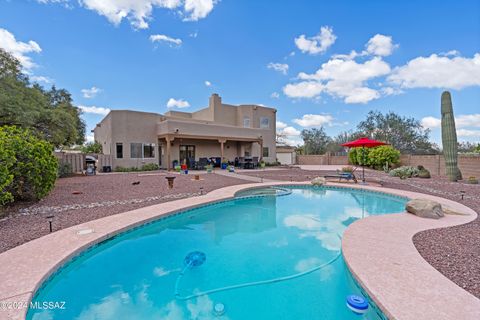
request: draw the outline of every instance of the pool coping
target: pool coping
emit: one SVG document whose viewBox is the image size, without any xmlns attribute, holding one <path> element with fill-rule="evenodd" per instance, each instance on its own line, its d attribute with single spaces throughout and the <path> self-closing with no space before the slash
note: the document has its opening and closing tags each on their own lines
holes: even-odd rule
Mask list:
<svg viewBox="0 0 480 320">
<path fill-rule="evenodd" d="M 420 255 L 413 244 L 412 238 L 415 233 L 423 230 L 466 223 L 476 218 L 476 213 L 471 209 L 459 203 L 442 198 L 423 194 L 379 187 L 328 182 L 327 186 L 368 190 L 412 198 L 423 198 L 434 199 L 453 210 L 460 211 L 469 215 L 449 215 L 439 220 L 425 219 L 408 214 L 394 214 L 370 217 L 357 221 L 347 228 L 342 241 L 343 256 L 353 276 L 388 317 L 394 319 L 419 319 L 419 314 L 431 316 L 432 307 L 437 305 L 442 315 L 455 315 L 457 320 L 461 310 L 471 310 L 466 315 L 480 315 L 480 300 L 456 285 L 427 263 Z M 117 234 L 160 218 L 210 203 L 232 199 L 237 191 L 265 186 L 306 185 L 310 182 L 280 182 L 252 183 L 225 187 L 200 196 L 172 201 L 121 213 L 66 228 L 23 244 L 0 254 L 0 319 L 6 318 L 14 320 L 25 318 L 28 304 L 39 287 L 66 262 L 86 249 Z M 394 289 L 382 290 L 383 285 L 392 283 L 389 278 L 391 271 L 395 276 L 395 283 L 422 283 L 423 290 L 413 287 L 402 287 L 410 294 Z M 407 262 L 408 267 L 422 276 L 417 279 L 416 275 L 399 268 L 396 261 Z M 372 243 L 381 235 L 384 245 L 371 247 Z M 432 304 L 428 297 L 441 297 L 440 301 Z M 429 284 L 440 291 L 431 294 Z M 78 234 L 79 231 L 93 229 L 92 233 Z M 5 303 L 18 303 L 15 308 L 7 307 Z M 387 231 L 378 226 L 388 226 Z M 452 304 L 452 292 L 456 296 Z M 379 272 L 380 266 L 384 267 L 383 272 Z M 412 305 L 412 294 L 415 298 Z M 417 307 L 416 301 L 421 301 Z M 399 302 L 396 297 L 402 298 Z"/>
</svg>

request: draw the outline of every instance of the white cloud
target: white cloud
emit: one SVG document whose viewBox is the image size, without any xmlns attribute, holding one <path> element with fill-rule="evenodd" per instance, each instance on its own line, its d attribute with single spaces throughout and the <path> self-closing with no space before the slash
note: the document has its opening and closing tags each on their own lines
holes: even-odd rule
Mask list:
<svg viewBox="0 0 480 320">
<path fill-rule="evenodd" d="M 460 115 L 457 117 L 455 119 L 456 126 L 460 128 L 465 127 L 479 127 L 480 129 L 480 114 L 472 114 L 468 115 Z"/>
<path fill-rule="evenodd" d="M 289 68 L 288 64 L 274 63 L 270 62 L 267 66 L 268 69 L 272 69 L 281 73 L 285 75 L 287 74 Z"/>
<path fill-rule="evenodd" d="M 480 138 L 480 130 L 472 130 L 464 129 L 461 129 L 457 130 L 457 136 L 460 137 Z"/>
<path fill-rule="evenodd" d="M 186 11 L 190 15 L 183 20 L 188 21 L 196 21 L 200 19 L 204 18 L 213 10 L 214 6 L 217 2 L 216 0 L 186 0 L 184 6 L 185 13 Z"/>
<path fill-rule="evenodd" d="M 190 106 L 189 102 L 185 100 L 181 99 L 175 100 L 177 99 L 171 98 L 170 98 L 167 103 L 167 107 L 170 108 L 176 107 L 179 108 L 185 108 Z"/>
<path fill-rule="evenodd" d="M 291 126 L 288 126 L 284 128 L 279 132 L 280 135 L 284 135 L 290 137 L 298 136 L 302 133 L 299 130 Z"/>
<path fill-rule="evenodd" d="M 315 81 L 305 81 L 293 84 L 288 84 L 282 88 L 285 95 L 292 98 L 312 98 L 319 95 L 325 88 L 323 84 Z"/>
<path fill-rule="evenodd" d="M 102 90 L 94 86 L 89 89 L 83 89 L 81 90 L 83 97 L 88 99 L 96 97 L 98 93 L 100 93 Z"/>
<path fill-rule="evenodd" d="M 387 56 L 391 55 L 394 49 L 398 47 L 398 45 L 394 45 L 391 36 L 387 36 L 379 34 L 377 34 L 371 38 L 366 45 L 366 52 L 372 55 L 379 56 Z"/>
<path fill-rule="evenodd" d="M 279 121 L 276 121 L 276 128 L 279 129 L 283 129 L 287 127 L 287 124 L 283 122 Z"/>
<path fill-rule="evenodd" d="M 320 95 L 320 93 L 325 92 L 333 96 L 344 99 L 344 103 L 366 103 L 380 97 L 380 92 L 366 86 L 366 82 L 377 77 L 384 76 L 390 72 L 390 66 L 379 57 L 375 57 L 360 64 L 353 60 L 334 58 L 321 65 L 315 74 L 308 74 L 303 72 L 299 73 L 298 78 L 304 81 L 293 84 L 289 84 L 284 87 L 284 93 L 288 96 L 294 98 L 312 98 Z"/>
<path fill-rule="evenodd" d="M 278 99 L 280 96 L 278 92 L 273 92 L 270 96 L 271 98 Z"/>
<path fill-rule="evenodd" d="M 155 8 L 161 8 L 174 11 L 184 17 L 183 21 L 196 21 L 206 17 L 213 9 L 217 1 L 213 0 L 124 0 L 79 0 L 80 4 L 86 8 L 92 10 L 105 17 L 113 24 L 117 26 L 125 19 L 129 20 L 132 26 L 136 29 L 147 29 L 149 25 L 148 21 L 152 19 L 152 13 Z M 62 2 L 59 0 L 40 0 L 40 2 Z"/>
<path fill-rule="evenodd" d="M 20 61 L 20 62 L 25 69 L 31 69 L 37 65 L 32 61 L 31 57 L 27 56 L 30 53 L 40 53 L 42 50 L 37 42 L 31 40 L 26 42 L 17 41 L 14 35 L 7 30 L 0 28 L 0 47 L 7 51 Z"/>
<path fill-rule="evenodd" d="M 421 125 L 425 128 L 434 129 L 432 128 L 437 128 L 441 126 L 441 120 L 437 118 L 429 116 L 421 119 Z"/>
<path fill-rule="evenodd" d="M 31 81 L 41 83 L 50 84 L 54 81 L 53 80 L 45 76 L 41 76 L 31 75 L 30 78 Z"/>
<path fill-rule="evenodd" d="M 111 110 L 108 108 L 92 106 L 85 106 L 81 105 L 77 107 L 83 112 L 86 113 L 88 113 L 102 115 L 107 115 Z"/>
<path fill-rule="evenodd" d="M 207 80 L 204 82 L 205 86 L 209 87 L 213 84 L 209 81 Z"/>
<path fill-rule="evenodd" d="M 469 86 L 480 86 L 480 53 L 476 53 L 472 58 L 461 57 L 457 56 L 450 57 L 433 54 L 428 57 L 418 57 L 409 61 L 406 65 L 395 68 L 393 72 L 388 78 L 389 82 L 399 85 L 403 88 L 441 88 L 462 89 Z"/>
<path fill-rule="evenodd" d="M 85 138 L 86 138 L 86 143 L 94 142 L 95 141 L 94 136 L 94 134 L 92 133 L 88 133 Z"/>
<path fill-rule="evenodd" d="M 169 44 L 170 46 L 174 45 L 175 46 L 179 46 L 182 44 L 182 40 L 177 38 L 173 38 L 166 35 L 160 34 L 154 34 L 156 35 L 151 35 L 149 38 L 151 42 L 165 42 Z"/>
<path fill-rule="evenodd" d="M 198 31 L 196 31 L 191 33 L 190 32 L 189 37 L 196 38 L 198 37 Z"/>
<path fill-rule="evenodd" d="M 334 119 L 331 115 L 306 114 L 304 115 L 303 115 L 301 119 L 294 119 L 293 122 L 303 127 L 317 127 L 327 125 L 331 125 Z"/>
<path fill-rule="evenodd" d="M 457 128 L 480 128 L 480 114 L 470 114 L 466 115 L 460 115 L 457 117 L 455 117 L 455 124 Z M 421 123 L 423 127 L 432 129 L 435 128 L 439 128 L 441 125 L 441 118 L 436 118 L 432 116 L 422 118 Z"/>
<path fill-rule="evenodd" d="M 333 33 L 333 28 L 326 26 L 322 26 L 320 32 L 315 36 L 311 37 L 307 37 L 303 34 L 294 40 L 297 47 L 299 49 L 304 53 L 315 54 L 323 53 L 332 45 L 333 45 L 337 37 Z"/>
</svg>

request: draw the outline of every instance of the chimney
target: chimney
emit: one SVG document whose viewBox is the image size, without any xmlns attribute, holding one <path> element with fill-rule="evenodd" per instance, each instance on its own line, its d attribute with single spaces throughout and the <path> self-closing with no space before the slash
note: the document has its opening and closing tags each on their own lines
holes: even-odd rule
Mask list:
<svg viewBox="0 0 480 320">
<path fill-rule="evenodd" d="M 222 102 L 222 100 L 220 96 L 216 93 L 213 93 L 210 98 L 209 101 L 209 107 L 221 106 Z"/>
</svg>

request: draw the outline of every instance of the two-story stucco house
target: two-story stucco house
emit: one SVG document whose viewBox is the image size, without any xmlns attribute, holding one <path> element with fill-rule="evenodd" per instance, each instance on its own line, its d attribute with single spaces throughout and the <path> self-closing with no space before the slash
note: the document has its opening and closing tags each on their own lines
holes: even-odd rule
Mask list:
<svg viewBox="0 0 480 320">
<path fill-rule="evenodd" d="M 186 160 L 204 158 L 219 157 L 232 161 L 237 157 L 257 157 L 267 162 L 276 162 L 276 109 L 264 107 L 257 105 L 241 105 L 237 106 L 222 103 L 221 97 L 217 94 L 213 94 L 210 98 L 208 107 L 191 113 L 175 111 L 170 111 L 163 115 L 155 113 L 120 110 L 113 110 L 94 128 L 94 139 L 102 145 L 104 154 L 111 154 L 113 158 L 113 167 L 119 166 L 126 167 L 139 167 L 144 164 L 153 163 L 159 164 L 161 168 L 170 169 L 174 160 L 182 163 Z"/>
</svg>

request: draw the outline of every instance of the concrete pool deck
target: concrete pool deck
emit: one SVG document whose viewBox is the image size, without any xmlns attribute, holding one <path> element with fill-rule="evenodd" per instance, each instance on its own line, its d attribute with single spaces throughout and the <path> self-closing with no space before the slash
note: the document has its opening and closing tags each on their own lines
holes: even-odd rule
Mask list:
<svg viewBox="0 0 480 320">
<path fill-rule="evenodd" d="M 449 215 L 439 220 L 424 219 L 408 214 L 399 214 L 371 217 L 355 222 L 347 230 L 342 241 L 343 255 L 353 275 L 387 316 L 393 319 L 417 319 L 434 317 L 440 319 L 480 319 L 480 300 L 453 283 L 428 264 L 419 254 L 412 242 L 413 235 L 422 230 L 449 226 L 466 223 L 476 218 L 476 212 L 456 202 L 428 195 L 378 187 L 332 183 L 327 185 L 351 188 L 361 188 L 414 198 L 418 197 L 434 199 L 453 210 L 462 212 L 468 215 Z M 0 319 L 25 319 L 26 307 L 36 291 L 49 276 L 71 258 L 93 245 L 131 228 L 170 214 L 212 202 L 232 198 L 236 192 L 247 188 L 276 185 L 302 185 L 310 182 L 269 182 L 238 185 L 222 188 L 201 196 L 178 200 L 142 208 L 102 218 L 64 229 L 26 243 L 0 254 Z"/>
</svg>

